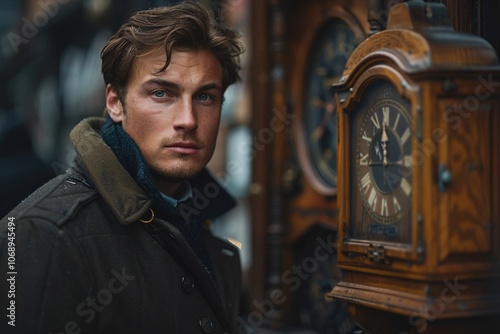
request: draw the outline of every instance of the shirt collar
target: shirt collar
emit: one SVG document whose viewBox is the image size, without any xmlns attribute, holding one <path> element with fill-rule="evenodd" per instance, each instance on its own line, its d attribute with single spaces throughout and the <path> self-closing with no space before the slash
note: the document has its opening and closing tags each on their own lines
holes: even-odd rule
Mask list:
<svg viewBox="0 0 500 334">
<path fill-rule="evenodd" d="M 162 196 L 167 202 L 168 203 L 174 207 L 176 207 L 181 203 L 186 201 L 193 197 L 193 193 L 192 188 L 189 182 L 185 181 L 184 180 L 181 186 L 183 190 L 182 195 L 178 198 L 180 199 L 176 199 L 165 194 L 161 192 L 160 192 Z"/>
</svg>

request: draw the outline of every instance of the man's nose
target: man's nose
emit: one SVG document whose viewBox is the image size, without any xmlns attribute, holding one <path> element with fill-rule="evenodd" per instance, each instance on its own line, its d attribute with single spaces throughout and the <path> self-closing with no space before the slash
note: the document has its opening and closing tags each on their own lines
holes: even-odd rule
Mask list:
<svg viewBox="0 0 500 334">
<path fill-rule="evenodd" d="M 198 125 L 195 111 L 192 99 L 190 98 L 184 98 L 180 100 L 179 107 L 176 113 L 173 126 L 177 130 L 191 131 L 197 129 Z"/>
</svg>

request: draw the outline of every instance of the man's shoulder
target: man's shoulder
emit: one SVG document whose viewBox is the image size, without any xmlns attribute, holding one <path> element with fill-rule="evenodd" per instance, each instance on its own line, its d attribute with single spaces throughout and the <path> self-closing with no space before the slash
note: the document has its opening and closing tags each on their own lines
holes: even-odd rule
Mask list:
<svg viewBox="0 0 500 334">
<path fill-rule="evenodd" d="M 26 220 L 36 220 L 49 222 L 61 228 L 63 225 L 77 214 L 81 207 L 89 202 L 97 196 L 96 192 L 87 182 L 84 178 L 77 174 L 62 174 L 52 179 L 35 191 L 11 211 L 5 218 L 13 218 L 17 221 Z"/>
</svg>

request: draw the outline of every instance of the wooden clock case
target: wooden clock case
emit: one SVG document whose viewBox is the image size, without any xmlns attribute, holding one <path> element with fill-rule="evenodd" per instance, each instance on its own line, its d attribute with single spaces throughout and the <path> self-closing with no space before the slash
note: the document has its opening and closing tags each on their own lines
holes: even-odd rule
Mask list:
<svg viewBox="0 0 500 334">
<path fill-rule="evenodd" d="M 373 333 L 470 333 L 483 329 L 487 333 L 499 325 L 500 311 L 500 137 L 500 69 L 496 53 L 488 43 L 479 37 L 454 31 L 449 23 L 444 5 L 413 0 L 391 7 L 386 30 L 375 34 L 363 42 L 351 55 L 340 83 L 334 85 L 339 115 L 338 205 L 340 213 L 338 239 L 338 265 L 344 277 L 326 297 L 348 301 L 354 318 Z M 400 95 L 410 102 L 413 139 L 413 169 L 411 207 L 411 240 L 404 243 L 386 242 L 371 238 L 357 239 L 352 237 L 350 215 L 350 193 L 357 185 L 350 173 L 349 129 L 350 113 L 363 97 L 364 89 L 379 79 L 393 83 Z"/>
</svg>

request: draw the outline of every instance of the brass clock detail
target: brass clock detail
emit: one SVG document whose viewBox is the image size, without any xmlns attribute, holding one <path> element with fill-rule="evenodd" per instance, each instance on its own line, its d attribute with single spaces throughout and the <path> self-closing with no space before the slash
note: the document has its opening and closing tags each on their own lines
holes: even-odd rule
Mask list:
<svg viewBox="0 0 500 334">
<path fill-rule="evenodd" d="M 374 102 L 366 108 L 364 104 L 354 113 L 351 132 L 351 175 L 356 178 L 357 185 L 356 190 L 352 192 L 354 206 L 351 212 L 352 219 L 355 221 L 354 226 L 365 225 L 363 229 L 355 232 L 354 237 L 366 237 L 371 236 L 382 239 L 409 242 L 409 229 L 411 213 L 412 179 L 412 132 L 409 103 L 400 96 L 393 85 L 386 81 L 381 81 L 369 88 L 362 98 Z M 405 235 L 400 235 L 400 231 L 405 231 Z"/>
</svg>

